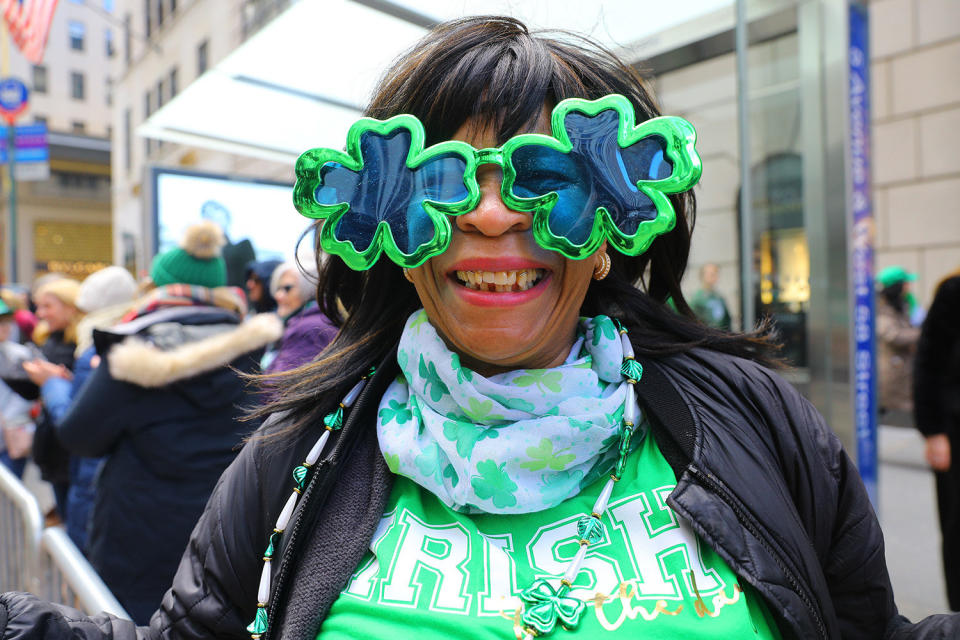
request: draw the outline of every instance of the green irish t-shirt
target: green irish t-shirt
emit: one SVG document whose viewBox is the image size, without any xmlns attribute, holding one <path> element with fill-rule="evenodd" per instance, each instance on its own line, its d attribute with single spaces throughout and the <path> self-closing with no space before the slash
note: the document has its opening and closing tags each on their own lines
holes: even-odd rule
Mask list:
<svg viewBox="0 0 960 640">
<path fill-rule="evenodd" d="M 607 478 L 603 478 L 556 507 L 536 513 L 512 515 L 456 513 L 445 506 L 435 496 L 404 477 L 398 477 L 368 553 L 327 616 L 319 635 L 321 640 L 369 638 L 465 639 L 510 639 L 522 637 L 520 592 L 539 578 L 549 578 L 554 588 L 578 549 L 576 520 L 590 511 Z M 776 624 L 758 595 L 741 583 L 733 572 L 665 503 L 677 480 L 650 436 L 632 456 L 603 516 L 604 539 L 592 545 L 569 595 L 588 603 L 578 631 L 555 630 L 556 638 L 748 638 L 779 639 Z"/>
</svg>

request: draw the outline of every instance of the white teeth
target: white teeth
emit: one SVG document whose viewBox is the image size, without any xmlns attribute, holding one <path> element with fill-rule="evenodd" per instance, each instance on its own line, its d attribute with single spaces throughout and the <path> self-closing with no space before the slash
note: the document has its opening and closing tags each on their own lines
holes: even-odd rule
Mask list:
<svg viewBox="0 0 960 640">
<path fill-rule="evenodd" d="M 523 270 L 499 271 L 471 271 L 459 270 L 455 272 L 457 280 L 468 288 L 481 291 L 498 292 L 525 291 L 538 283 L 547 273 L 542 269 L 521 269 Z"/>
</svg>

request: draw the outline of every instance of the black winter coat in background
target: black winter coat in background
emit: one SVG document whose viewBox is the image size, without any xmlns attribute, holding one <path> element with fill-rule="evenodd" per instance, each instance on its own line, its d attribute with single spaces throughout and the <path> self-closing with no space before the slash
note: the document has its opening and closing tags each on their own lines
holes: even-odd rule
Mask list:
<svg viewBox="0 0 960 640">
<path fill-rule="evenodd" d="M 935 474 L 942 541 L 942 557 L 949 607 L 955 611 L 960 610 L 960 548 L 957 543 L 960 533 L 960 276 L 954 276 L 943 281 L 939 287 L 922 327 L 915 360 L 914 383 L 914 415 L 917 428 L 926 436 L 945 434 L 949 439 L 951 450 L 951 465 L 949 469 Z"/>
<path fill-rule="evenodd" d="M 91 563 L 135 621 L 145 624 L 170 583 L 192 529 L 203 509 L 217 479 L 236 455 L 243 437 L 256 426 L 239 421 L 245 408 L 255 401 L 241 374 L 256 372 L 262 347 L 277 336 L 282 326 L 274 317 L 263 317 L 241 324 L 237 315 L 219 309 L 185 307 L 151 313 L 133 322 L 116 328 L 116 337 L 137 336 L 108 350 L 57 429 L 59 437 L 72 453 L 87 457 L 107 456 L 98 477 L 87 550 Z M 97 337 L 101 345 L 111 337 L 103 334 Z"/>
<path fill-rule="evenodd" d="M 936 615 L 914 625 L 897 614 L 885 562 L 880 527 L 854 466 L 816 411 L 788 383 L 754 363 L 697 349 L 690 354 L 653 361 L 641 358 L 645 373 L 636 390 L 653 427 L 653 435 L 679 480 L 667 502 L 726 563 L 764 598 L 785 639 L 872 640 L 943 639 L 960 637 L 960 618 Z M 300 463 L 321 432 L 317 428 L 282 442 L 260 438 L 250 441 L 222 477 L 194 531 L 173 584 L 147 629 L 104 615 L 88 617 L 22 593 L 0 595 L 1 640 L 43 639 L 136 640 L 247 639 L 245 627 L 254 616 L 262 553 L 275 520 L 291 491 L 291 469 Z M 375 426 L 378 401 L 398 370 L 391 355 L 354 405 L 337 440 L 330 442 L 314 469 L 274 558 L 268 639 L 313 640 L 330 608 L 361 561 L 383 513 L 393 480 L 377 444 Z M 267 434 L 278 426 L 272 423 L 261 428 Z M 323 398 L 332 408 L 340 398 Z"/>
<path fill-rule="evenodd" d="M 923 324 L 915 358 L 914 384 L 913 388 L 914 396 L 916 426 L 925 435 L 945 433 L 953 437 L 960 436 L 960 360 L 960 276 L 954 276 L 943 281 L 939 287 Z"/>
</svg>

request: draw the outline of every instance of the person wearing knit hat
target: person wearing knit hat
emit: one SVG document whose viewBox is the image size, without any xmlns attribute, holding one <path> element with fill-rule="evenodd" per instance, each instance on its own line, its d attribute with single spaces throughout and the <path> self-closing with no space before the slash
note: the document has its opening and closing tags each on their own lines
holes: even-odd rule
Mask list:
<svg viewBox="0 0 960 640">
<path fill-rule="evenodd" d="M 916 280 L 916 276 L 897 264 L 880 270 L 876 277 L 878 292 L 876 310 L 876 329 L 878 380 L 878 401 L 881 418 L 888 424 L 909 423 L 913 408 L 912 389 L 912 378 L 913 362 L 920 331 L 910 320 L 910 283 Z"/>
<path fill-rule="evenodd" d="M 226 265 L 220 251 L 226 242 L 222 230 L 211 221 L 203 221 L 188 228 L 179 247 L 157 255 L 152 264 L 150 272 L 151 278 L 158 287 L 173 284 L 186 284 L 212 288 L 225 286 L 227 282 Z"/>
<path fill-rule="evenodd" d="M 137 283 L 128 271 L 118 266 L 110 266 L 90 274 L 81 284 L 76 302 L 78 308 L 86 314 L 77 326 L 76 357 L 72 380 L 54 376 L 45 381 L 42 388 L 45 403 L 55 421 L 59 423 L 100 360 L 93 343 L 93 332 L 115 326 L 130 308 L 137 291 Z M 69 486 L 64 517 L 67 533 L 78 549 L 85 552 L 87 532 L 96 494 L 96 480 L 103 458 L 72 456 L 70 462 Z"/>
<path fill-rule="evenodd" d="M 137 283 L 128 270 L 118 266 L 108 266 L 90 275 L 82 282 L 76 301 L 77 308 L 84 312 L 89 313 L 113 306 L 128 303 L 134 298 L 137 290 Z"/>
<path fill-rule="evenodd" d="M 57 434 L 73 456 L 104 459 L 96 477 L 96 497 L 89 515 L 76 510 L 73 486 L 67 500 L 66 529 L 133 620 L 145 625 L 170 583 L 192 529 L 220 475 L 235 457 L 238 445 L 255 425 L 238 422 L 257 394 L 244 377 L 258 372 L 263 348 L 281 337 L 283 326 L 276 314 L 262 314 L 245 320 L 246 306 L 242 291 L 227 285 L 223 261 L 219 254 L 224 235 L 214 224 L 202 223 L 188 228 L 181 246 L 156 256 L 150 272 L 157 287 L 128 306 L 119 323 L 93 331 L 93 346 L 100 360 L 57 424 Z M 65 387 L 64 381 L 50 380 L 50 386 Z M 83 292 L 96 280 L 92 275 Z"/>
</svg>

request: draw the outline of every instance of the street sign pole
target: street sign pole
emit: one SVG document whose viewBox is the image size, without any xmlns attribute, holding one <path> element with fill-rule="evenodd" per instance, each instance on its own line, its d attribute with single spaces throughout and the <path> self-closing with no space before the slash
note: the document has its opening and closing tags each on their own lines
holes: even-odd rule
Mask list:
<svg viewBox="0 0 960 640">
<path fill-rule="evenodd" d="M 9 193 L 9 235 L 11 239 L 10 248 L 11 263 L 10 276 L 10 282 L 14 283 L 17 282 L 17 267 L 18 263 L 17 246 L 17 196 L 15 172 L 15 157 L 16 153 L 15 146 L 15 128 L 12 121 L 7 128 L 7 150 L 9 165 L 10 186 Z"/>
<path fill-rule="evenodd" d="M 17 236 L 16 213 L 16 180 L 14 171 L 15 159 L 15 122 L 18 116 L 28 107 L 28 91 L 26 86 L 21 80 L 11 77 L 0 79 L 0 114 L 7 123 L 7 150 L 10 184 L 9 205 L 8 240 L 10 263 L 8 278 L 9 282 L 17 282 Z"/>
</svg>

